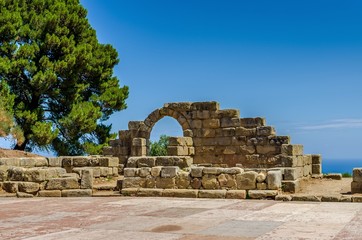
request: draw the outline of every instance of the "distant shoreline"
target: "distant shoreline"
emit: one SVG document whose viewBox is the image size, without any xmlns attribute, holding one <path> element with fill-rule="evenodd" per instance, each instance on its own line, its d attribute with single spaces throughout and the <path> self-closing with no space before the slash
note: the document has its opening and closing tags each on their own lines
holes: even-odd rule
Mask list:
<svg viewBox="0 0 362 240">
<path fill-rule="evenodd" d="M 325 173 L 348 173 L 352 174 L 353 168 L 357 168 L 358 167 L 362 168 L 362 159 L 323 159 L 322 162 L 322 172 Z"/>
</svg>

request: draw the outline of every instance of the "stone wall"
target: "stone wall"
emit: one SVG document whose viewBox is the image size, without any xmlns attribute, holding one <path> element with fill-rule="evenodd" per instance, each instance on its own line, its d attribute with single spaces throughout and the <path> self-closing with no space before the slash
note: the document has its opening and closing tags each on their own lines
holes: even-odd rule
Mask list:
<svg viewBox="0 0 362 240">
<path fill-rule="evenodd" d="M 38 158 L 0 158 L 0 185 L 2 189 L 9 193 L 17 193 L 18 196 L 25 197 L 39 196 L 42 197 L 59 197 L 88 196 L 92 196 L 93 178 L 102 177 L 118 176 L 118 158 L 110 157 L 91 156 L 89 157 L 69 157 L 47 158 L 40 157 Z"/>
<path fill-rule="evenodd" d="M 197 102 L 193 103 L 186 102 L 182 103 L 166 103 L 163 108 L 157 109 L 150 114 L 144 121 L 130 121 L 127 130 L 119 131 L 119 138 L 110 142 L 110 147 L 104 148 L 104 155 L 119 157 L 121 166 L 129 167 L 128 162 L 132 157 L 147 156 L 149 145 L 149 137 L 155 123 L 166 116 L 176 119 L 183 130 L 183 137 L 171 137 L 167 153 L 171 156 L 188 156 L 193 159 L 193 164 L 217 167 L 238 167 L 258 171 L 274 168 L 282 169 L 285 177 L 283 180 L 285 187 L 288 191 L 297 191 L 299 179 L 321 174 L 321 155 L 305 155 L 302 145 L 290 144 L 290 136 L 277 136 L 274 127 L 266 125 L 265 119 L 260 117 L 252 118 L 240 118 L 239 110 L 231 109 L 221 110 L 217 102 Z"/>
<path fill-rule="evenodd" d="M 354 193 L 362 193 L 362 168 L 354 168 L 353 171 L 353 180 L 351 184 L 351 192 Z"/>
</svg>

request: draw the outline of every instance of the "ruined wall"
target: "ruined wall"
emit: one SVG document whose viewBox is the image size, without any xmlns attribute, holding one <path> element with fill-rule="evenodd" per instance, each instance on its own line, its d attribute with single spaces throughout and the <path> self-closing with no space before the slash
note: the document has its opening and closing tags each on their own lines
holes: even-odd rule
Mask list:
<svg viewBox="0 0 362 240">
<path fill-rule="evenodd" d="M 68 157 L 46 158 L 42 157 L 32 158 L 0 158 L 0 187 L 5 191 L 9 193 L 16 193 L 20 197 L 30 197 L 34 196 L 47 197 L 65 197 L 92 196 L 93 178 L 118 176 L 118 167 L 119 161 L 117 157 L 85 156 L 79 157 Z"/>
</svg>

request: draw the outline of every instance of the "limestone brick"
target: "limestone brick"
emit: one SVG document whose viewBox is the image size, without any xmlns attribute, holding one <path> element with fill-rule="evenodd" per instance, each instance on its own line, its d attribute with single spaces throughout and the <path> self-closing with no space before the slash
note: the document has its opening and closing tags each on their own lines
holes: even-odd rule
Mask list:
<svg viewBox="0 0 362 240">
<path fill-rule="evenodd" d="M 236 175 L 237 188 L 243 190 L 257 189 L 256 188 L 256 177 L 259 174 L 253 171 L 249 171 L 251 172 L 247 172 L 241 173 Z"/>
<path fill-rule="evenodd" d="M 266 123 L 264 118 L 241 118 L 240 121 L 240 125 L 243 127 L 250 128 L 254 128 L 262 126 L 265 126 Z"/>
<path fill-rule="evenodd" d="M 273 199 L 278 195 L 278 191 L 276 190 L 250 190 L 249 189 L 248 194 L 251 199 L 260 199 L 273 198 Z"/>
<path fill-rule="evenodd" d="M 186 146 L 168 146 L 167 148 L 167 152 L 169 156 L 187 156 L 189 152 L 188 151 L 188 147 Z"/>
<path fill-rule="evenodd" d="M 220 127 L 220 120 L 218 119 L 207 119 L 203 121 L 203 128 L 215 129 Z"/>
<path fill-rule="evenodd" d="M 157 177 L 156 180 L 156 186 L 157 188 L 166 189 L 170 189 L 175 188 L 176 184 L 175 186 L 175 178 L 169 178 Z"/>
<path fill-rule="evenodd" d="M 219 189 L 220 187 L 219 183 L 215 175 L 213 175 L 205 174 L 204 176 L 203 174 L 202 181 L 202 187 L 205 189 Z"/>
<path fill-rule="evenodd" d="M 235 175 L 224 174 L 220 174 L 217 178 L 220 186 L 223 190 L 223 188 L 230 189 L 236 189 L 236 180 Z"/>
<path fill-rule="evenodd" d="M 303 145 L 295 145 L 287 144 L 283 144 L 281 149 L 281 153 L 284 154 L 285 154 L 289 156 L 293 156 L 302 155 L 303 153 Z"/>
<path fill-rule="evenodd" d="M 226 194 L 225 198 L 230 199 L 246 199 L 246 190 L 228 190 L 226 193 Z"/>
<path fill-rule="evenodd" d="M 321 164 L 312 164 L 312 174 L 322 174 L 322 168 Z"/>
<path fill-rule="evenodd" d="M 61 190 L 42 190 L 38 192 L 38 197 L 61 197 Z"/>
<path fill-rule="evenodd" d="M 65 190 L 62 190 L 61 192 L 61 196 L 64 197 L 91 197 L 92 195 L 92 189 L 69 189 Z"/>
<path fill-rule="evenodd" d="M 202 180 L 199 178 L 194 178 L 192 179 L 190 184 L 193 189 L 200 189 L 202 185 Z"/>
<path fill-rule="evenodd" d="M 186 189 L 164 189 L 162 195 L 162 196 L 167 197 L 171 197 L 188 198 L 197 198 L 198 194 L 198 190 Z"/>
<path fill-rule="evenodd" d="M 189 175 L 189 172 L 179 171 L 176 177 L 176 181 L 175 183 L 177 187 L 177 188 L 182 189 L 186 189 L 190 186 L 191 178 Z"/>
<path fill-rule="evenodd" d="M 93 170 L 91 169 L 83 169 L 81 175 L 81 183 L 80 188 L 83 189 L 92 189 L 93 187 Z"/>
<path fill-rule="evenodd" d="M 6 181 L 4 182 L 3 182 L 2 186 L 3 190 L 4 190 L 9 193 L 14 193 L 18 192 L 18 182 Z"/>
<path fill-rule="evenodd" d="M 71 177 L 69 178 L 57 178 L 49 179 L 49 180 L 46 185 L 46 190 L 56 190 L 71 189 L 75 189 L 79 188 L 78 178 Z"/>
<path fill-rule="evenodd" d="M 362 168 L 353 168 L 353 181 L 358 182 L 362 182 Z"/>
<path fill-rule="evenodd" d="M 161 173 L 161 177 L 164 178 L 172 178 L 176 177 L 177 174 L 179 170 L 179 167 L 175 166 L 166 166 L 162 168 Z"/>
<path fill-rule="evenodd" d="M 122 183 L 122 189 L 129 188 L 135 188 L 144 187 L 146 183 L 147 178 L 133 177 L 125 177 Z"/>
<path fill-rule="evenodd" d="M 199 190 L 198 197 L 201 198 L 225 198 L 226 196 L 226 192 L 228 191 L 224 190 Z"/>
<path fill-rule="evenodd" d="M 272 171 L 268 171 L 267 175 L 267 179 L 268 189 L 271 190 L 277 190 L 281 188 L 282 186 L 282 174 L 280 170 L 274 170 Z"/>
<path fill-rule="evenodd" d="M 39 192 L 39 183 L 27 182 L 19 182 L 18 185 L 18 190 L 21 192 L 29 193 L 33 194 L 37 192 L 38 190 Z"/>
<path fill-rule="evenodd" d="M 312 154 L 312 164 L 321 164 L 322 162 L 322 158 L 320 154 Z"/>
<path fill-rule="evenodd" d="M 256 128 L 256 132 L 258 136 L 266 136 L 275 135 L 276 133 L 274 127 L 268 126 L 261 126 Z"/>
</svg>

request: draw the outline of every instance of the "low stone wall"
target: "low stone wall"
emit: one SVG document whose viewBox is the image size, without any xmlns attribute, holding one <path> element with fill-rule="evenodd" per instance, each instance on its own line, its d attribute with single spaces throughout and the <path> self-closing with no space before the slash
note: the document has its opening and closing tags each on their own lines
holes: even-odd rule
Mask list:
<svg viewBox="0 0 362 240">
<path fill-rule="evenodd" d="M 351 192 L 354 193 L 362 193 L 362 168 L 354 168 L 353 171 L 353 180 L 351 184 Z"/>
<path fill-rule="evenodd" d="M 9 193 L 16 193 L 20 197 L 30 197 L 34 196 L 47 197 L 63 197 L 92 196 L 93 178 L 118 176 L 118 158 L 111 157 L 91 156 L 86 157 L 68 157 L 46 158 L 41 157 L 37 158 L 0 158 L 0 185 L 3 190 Z"/>
</svg>

